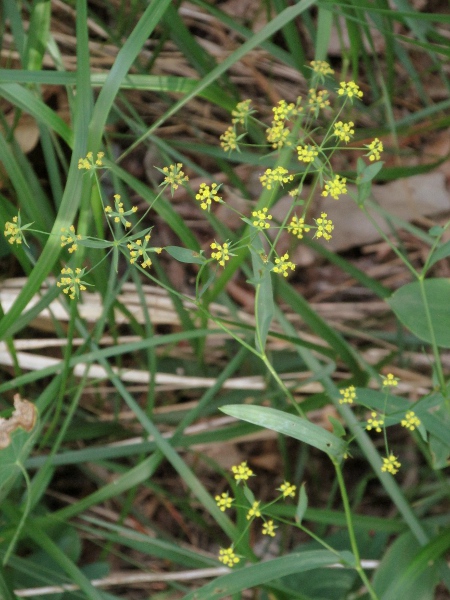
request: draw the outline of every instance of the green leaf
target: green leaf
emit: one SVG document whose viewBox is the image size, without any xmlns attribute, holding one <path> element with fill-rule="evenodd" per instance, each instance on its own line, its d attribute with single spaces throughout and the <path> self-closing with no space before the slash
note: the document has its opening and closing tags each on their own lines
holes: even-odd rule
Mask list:
<svg viewBox="0 0 450 600">
<path fill-rule="evenodd" d="M 431 343 L 435 340 L 438 346 L 450 348 L 450 312 L 449 308 L 450 288 L 450 278 L 436 278 L 411 283 L 404 286 L 395 292 L 387 301 L 403 325 L 422 340 Z"/>
<path fill-rule="evenodd" d="M 428 266 L 430 267 L 439 261 L 450 256 L 450 240 L 445 243 L 436 249 L 431 258 Z M 438 227 L 430 229 L 429 234 L 432 235 L 439 235 L 442 233 L 436 234 L 431 232 L 435 229 L 443 229 Z"/>
<path fill-rule="evenodd" d="M 218 600 L 246 589 L 250 589 L 291 574 L 308 571 L 323 566 L 336 563 L 338 557 L 329 551 L 319 550 L 315 551 L 295 553 L 272 560 L 265 561 L 255 565 L 248 565 L 242 569 L 237 569 L 230 573 L 218 578 L 199 589 L 184 596 L 183 600 Z"/>
<path fill-rule="evenodd" d="M 114 246 L 114 243 L 109 241 L 92 239 L 84 238 L 86 239 L 77 240 L 77 244 L 81 246 L 83 246 L 91 248 L 106 248 Z"/>
<path fill-rule="evenodd" d="M 296 508 L 295 517 L 296 521 L 301 524 L 305 513 L 308 506 L 308 497 L 306 491 L 305 483 L 303 483 L 300 488 L 298 503 Z"/>
<path fill-rule="evenodd" d="M 255 284 L 256 290 L 256 303 L 255 310 L 256 322 L 255 343 L 256 349 L 263 354 L 270 327 L 274 316 L 274 307 L 272 281 L 271 279 L 270 266 L 263 260 L 262 255 L 264 254 L 262 245 L 259 238 L 255 238 L 250 246 L 254 276 L 253 280 L 259 282 Z"/>
<path fill-rule="evenodd" d="M 204 264 L 206 260 L 198 251 L 190 250 L 191 249 L 175 246 L 168 246 L 163 248 L 170 255 L 178 261 L 184 263 Z"/>
<path fill-rule="evenodd" d="M 340 459 L 346 451 L 346 443 L 321 427 L 310 422 L 306 419 L 272 408 L 258 406 L 224 405 L 220 410 L 226 414 L 277 432 L 301 441 L 327 453 L 329 455 Z"/>
</svg>

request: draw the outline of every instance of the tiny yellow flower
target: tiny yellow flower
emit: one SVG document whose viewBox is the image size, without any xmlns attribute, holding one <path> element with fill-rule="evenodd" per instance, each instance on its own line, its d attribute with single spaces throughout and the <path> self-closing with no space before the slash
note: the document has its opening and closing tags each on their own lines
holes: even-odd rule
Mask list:
<svg viewBox="0 0 450 600">
<path fill-rule="evenodd" d="M 347 123 L 340 121 L 334 124 L 334 128 L 333 135 L 337 137 L 344 142 L 349 142 L 351 138 L 354 134 L 354 124 L 351 120 Z"/>
<path fill-rule="evenodd" d="M 334 74 L 334 71 L 326 61 L 318 61 L 312 60 L 310 64 L 314 72 L 323 76 L 330 75 Z"/>
<path fill-rule="evenodd" d="M 75 297 L 79 297 L 81 291 L 85 291 L 88 284 L 80 279 L 84 276 L 85 269 L 76 268 L 75 272 L 70 268 L 63 268 L 61 271 L 61 279 L 56 285 L 63 288 L 63 292 L 68 295 L 71 300 L 75 299 Z"/>
<path fill-rule="evenodd" d="M 330 194 L 333 199 L 338 199 L 341 194 L 347 194 L 346 181 L 347 181 L 345 177 L 340 177 L 339 175 L 335 175 L 334 179 L 329 181 L 325 183 L 324 188 L 321 195 L 326 197 Z"/>
<path fill-rule="evenodd" d="M 222 495 L 216 495 L 215 498 L 216 503 L 219 508 L 222 512 L 225 512 L 225 510 L 231 508 L 231 507 L 234 500 L 227 492 L 225 493 L 220 494 Z"/>
<path fill-rule="evenodd" d="M 347 97 L 351 99 L 354 97 L 357 98 L 363 98 L 363 93 L 355 82 L 351 81 L 349 82 L 341 82 L 338 91 L 338 95 Z"/>
<path fill-rule="evenodd" d="M 290 130 L 284 126 L 284 121 L 272 121 L 272 127 L 266 129 L 266 135 L 267 141 L 271 144 L 273 148 L 278 149 L 282 148 L 285 145 L 290 146 L 291 144 L 290 140 L 288 139 L 290 134 Z"/>
<path fill-rule="evenodd" d="M 329 93 L 325 90 L 321 90 L 317 92 L 314 88 L 310 88 L 308 95 L 308 105 L 311 112 L 315 113 L 315 116 L 317 116 L 320 110 L 325 108 L 331 104 L 328 99 Z"/>
<path fill-rule="evenodd" d="M 246 516 L 247 520 L 249 520 L 253 518 L 261 517 L 260 506 L 260 501 L 256 501 L 254 502 L 253 502 L 252 506 L 249 510 Z"/>
<path fill-rule="evenodd" d="M 288 175 L 288 170 L 280 166 L 273 169 L 267 169 L 263 175 L 259 178 L 263 187 L 267 188 L 268 190 L 272 189 L 272 185 L 275 183 L 280 183 L 282 186 L 283 184 L 293 180 L 293 175 Z"/>
<path fill-rule="evenodd" d="M 201 183 L 198 192 L 195 197 L 200 203 L 201 208 L 204 210 L 209 209 L 212 201 L 219 202 L 222 200 L 217 194 L 220 187 L 221 186 L 213 182 L 210 187 L 205 183 Z"/>
<path fill-rule="evenodd" d="M 75 234 L 75 228 L 72 224 L 68 230 L 65 228 L 61 228 L 61 247 L 65 247 L 67 245 L 71 246 L 68 249 L 70 254 L 74 252 L 78 249 L 77 241 L 82 239 L 82 236 L 78 234 Z"/>
<path fill-rule="evenodd" d="M 289 233 L 290 233 L 299 239 L 302 239 L 304 235 L 304 232 L 310 232 L 310 226 L 305 225 L 304 218 L 298 218 L 295 214 L 292 218 L 290 223 L 287 228 Z"/>
<path fill-rule="evenodd" d="M 298 155 L 298 159 L 300 162 L 309 163 L 313 162 L 318 155 L 318 151 L 314 146 L 308 145 L 300 146 L 300 145 L 296 148 Z"/>
<path fill-rule="evenodd" d="M 296 490 L 296 486 L 291 484 L 287 481 L 286 481 L 277 489 L 282 492 L 283 498 L 292 497 L 292 499 L 295 495 Z"/>
<path fill-rule="evenodd" d="M 418 427 L 421 423 L 420 419 L 417 417 L 414 411 L 407 411 L 405 417 L 401 422 L 401 425 L 411 431 L 414 431 L 416 427 Z"/>
<path fill-rule="evenodd" d="M 241 481 L 247 481 L 250 477 L 254 475 L 253 471 L 248 467 L 246 462 L 242 462 L 241 464 L 236 466 L 232 466 L 231 470 L 237 483 Z"/>
<path fill-rule="evenodd" d="M 93 152 L 88 152 L 85 158 L 80 158 L 78 162 L 78 170 L 94 170 L 103 166 L 103 162 L 102 160 L 104 156 L 104 152 L 98 152 L 94 161 Z"/>
<path fill-rule="evenodd" d="M 232 124 L 240 124 L 246 126 L 248 117 L 255 111 L 251 109 L 251 99 L 247 99 L 242 101 L 237 104 L 235 108 L 232 112 Z"/>
<path fill-rule="evenodd" d="M 127 245 L 130 255 L 129 261 L 132 265 L 136 263 L 138 259 L 142 259 L 141 266 L 144 269 L 151 266 L 152 262 L 148 254 L 149 250 L 148 243 L 151 237 L 150 234 L 146 234 L 143 239 L 138 239 L 130 241 Z"/>
<path fill-rule="evenodd" d="M 281 274 L 285 277 L 288 277 L 288 269 L 295 270 L 295 264 L 289 260 L 289 255 L 290 254 L 286 253 L 279 258 L 275 258 L 275 265 L 272 270 L 276 273 Z"/>
<path fill-rule="evenodd" d="M 252 223 L 254 227 L 261 229 L 267 229 L 270 227 L 270 223 L 268 221 L 272 220 L 272 215 L 268 214 L 268 208 L 263 208 L 262 210 L 252 211 L 252 217 L 256 219 Z"/>
<path fill-rule="evenodd" d="M 7 221 L 5 224 L 4 236 L 12 246 L 12 244 L 20 245 L 23 243 L 28 246 L 23 232 L 33 224 L 31 223 L 24 225 L 21 224 L 20 210 L 18 214 L 12 218 L 12 222 Z"/>
<path fill-rule="evenodd" d="M 225 549 L 220 548 L 219 553 L 219 558 L 218 556 L 219 561 L 220 561 L 227 566 L 231 567 L 240 562 L 240 558 L 235 554 L 232 547 Z"/>
<path fill-rule="evenodd" d="M 371 418 L 369 418 L 367 422 L 366 429 L 367 430 L 369 431 L 373 429 L 377 432 L 380 433 L 382 432 L 382 428 L 384 424 L 384 420 L 382 416 L 378 416 L 376 412 L 372 410 L 371 414 Z"/>
<path fill-rule="evenodd" d="M 263 524 L 262 530 L 262 534 L 265 535 L 272 536 L 270 537 L 275 537 L 275 529 L 278 528 L 274 525 L 273 520 L 269 520 Z"/>
<path fill-rule="evenodd" d="M 388 387 L 390 386 L 394 387 L 398 385 L 399 379 L 395 377 L 392 373 L 388 373 L 386 377 L 382 376 L 383 378 L 383 387 Z"/>
<path fill-rule="evenodd" d="M 369 144 L 364 146 L 368 149 L 368 153 L 364 155 L 368 157 L 370 161 L 379 160 L 380 158 L 381 153 L 384 149 L 383 144 L 378 138 L 376 138 Z"/>
<path fill-rule="evenodd" d="M 131 227 L 132 223 L 125 218 L 126 217 L 137 212 L 137 207 L 133 207 L 129 210 L 125 211 L 123 203 L 119 194 L 114 194 L 115 211 L 110 206 L 106 206 L 104 210 L 105 213 L 108 217 L 112 217 L 115 223 L 121 223 L 126 229 Z"/>
<path fill-rule="evenodd" d="M 229 245 L 226 241 L 223 245 L 214 242 L 210 244 L 211 249 L 216 251 L 211 253 L 212 258 L 218 261 L 219 265 L 223 267 L 225 266 L 225 262 L 230 259 L 229 252 Z"/>
<path fill-rule="evenodd" d="M 388 472 L 394 475 L 397 473 L 401 466 L 401 464 L 393 454 L 390 454 L 390 456 L 381 460 L 383 460 L 383 464 L 381 468 L 382 473 L 383 472 Z"/>
<path fill-rule="evenodd" d="M 317 227 L 314 237 L 320 238 L 321 237 L 325 237 L 323 238 L 328 241 L 332 238 L 331 233 L 333 231 L 334 227 L 331 219 L 327 219 L 327 213 L 322 212 L 320 218 L 314 219 L 316 223 Z"/>
<path fill-rule="evenodd" d="M 288 104 L 285 100 L 280 100 L 276 106 L 272 108 L 274 115 L 274 122 L 283 122 L 290 119 L 298 114 L 301 110 L 298 105 L 301 99 L 302 98 L 298 98 L 297 104 L 291 103 Z"/>
<path fill-rule="evenodd" d="M 353 402 L 356 398 L 356 392 L 355 387 L 352 385 L 348 387 L 340 390 L 340 395 L 341 393 L 342 398 L 340 398 L 339 403 L 342 404 L 347 403 L 352 404 Z"/>
<path fill-rule="evenodd" d="M 230 152 L 233 150 L 238 150 L 238 143 L 237 136 L 236 132 L 233 127 L 230 126 L 220 137 L 220 144 L 225 152 Z"/>
<path fill-rule="evenodd" d="M 168 167 L 163 167 L 163 169 L 159 169 L 165 176 L 164 181 L 159 185 L 170 185 L 172 196 L 174 192 L 178 187 L 189 180 L 188 176 L 186 176 L 182 169 L 183 166 L 181 162 L 176 164 L 173 164 Z"/>
</svg>

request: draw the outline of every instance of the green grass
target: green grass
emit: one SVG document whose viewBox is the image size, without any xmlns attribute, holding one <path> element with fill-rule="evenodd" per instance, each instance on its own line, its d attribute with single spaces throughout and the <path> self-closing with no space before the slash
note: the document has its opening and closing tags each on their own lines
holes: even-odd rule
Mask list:
<svg viewBox="0 0 450 600">
<path fill-rule="evenodd" d="M 234 571 L 207 579 L 166 579 L 163 587 L 138 587 L 141 598 L 239 598 L 251 587 L 260 599 L 371 598 L 433 599 L 439 581 L 443 598 L 450 588 L 450 573 L 444 558 L 449 546 L 446 502 L 450 488 L 443 469 L 448 463 L 448 384 L 441 347 L 448 347 L 446 304 L 427 301 L 427 268 L 417 274 L 417 286 L 393 311 L 414 335 L 406 336 L 399 325 L 376 334 L 391 336 L 389 355 L 370 365 L 358 340 L 324 319 L 291 281 L 265 271 L 260 255 L 241 248 L 220 272 L 205 266 L 201 301 L 192 303 L 196 267 L 182 263 L 183 285 L 175 286 L 163 255 L 152 254 L 153 266 L 147 273 L 126 263 L 117 246 L 82 244 L 73 256 L 61 247 L 60 232 L 74 223 L 80 235 L 111 240 L 101 200 L 119 192 L 126 210 L 139 203 L 133 226 L 147 206 L 153 208 L 140 226 L 154 229 L 151 235 L 200 254 L 209 239 L 241 241 L 253 230 L 248 222 L 236 230 L 213 213 L 203 213 L 202 229 L 158 185 L 156 169 L 151 183 L 138 167 L 147 149 L 155 145 L 165 165 L 182 161 L 193 179 L 220 172 L 257 209 L 276 204 L 283 192 L 265 190 L 259 195 L 239 168 L 248 164 L 257 169 L 298 164 L 292 147 L 270 156 L 253 146 L 225 155 L 218 143 L 212 122 L 228 126 L 235 103 L 251 95 L 263 115 L 270 118 L 274 93 L 307 85 L 309 59 L 326 60 L 332 38 L 349 41 L 332 60 L 339 80 L 353 79 L 363 86 L 366 101 L 352 111 L 360 141 L 378 137 L 386 141 L 388 162 L 377 178 L 384 182 L 434 170 L 446 157 L 410 167 L 401 158 L 409 136 L 429 135 L 449 128 L 448 100 L 433 100 L 430 85 L 450 90 L 444 63 L 450 53 L 447 36 L 450 15 L 415 11 L 407 2 L 358 2 L 260 2 L 254 19 L 234 19 L 217 4 L 196 0 L 189 3 L 204 16 L 199 21 L 183 4 L 162 0 L 95 4 L 80 0 L 65 3 L 70 12 L 63 18 L 51 2 L 4 3 L 1 19 L 2 46 L 11 50 L 0 69 L 2 187 L 0 191 L 1 230 L 20 211 L 22 223 L 32 223 L 25 246 L 0 241 L 0 259 L 6 275 L 27 277 L 11 305 L 0 310 L 0 340 L 11 364 L 0 371 L 1 416 L 10 417 L 15 392 L 35 404 L 39 416 L 32 432 L 13 431 L 11 444 L 0 452 L 0 597 L 15 598 L 14 590 L 68 584 L 77 586 L 59 598 L 132 598 L 126 587 L 99 587 L 91 582 L 119 572 L 174 574 L 219 567 L 218 549 L 233 545 L 242 559 Z M 367 386 L 380 384 L 379 372 L 396 363 L 406 370 L 408 358 L 418 343 L 434 365 L 426 374 L 434 386 L 413 405 L 425 428 L 395 442 L 396 453 L 414 457 L 415 480 L 405 485 L 381 469 L 384 448 L 360 426 L 365 413 L 339 403 L 341 387 L 354 384 L 364 407 L 382 411 L 386 398 Z M 270 505 L 266 513 L 280 524 L 274 555 L 262 562 L 254 545 L 260 533 L 247 531 L 246 504 L 254 502 L 249 489 L 237 486 L 222 460 L 233 447 L 245 461 L 265 451 L 261 427 L 290 435 L 304 444 L 272 434 L 279 474 L 252 466 L 258 476 L 248 482 L 268 503 L 284 478 L 304 489 L 301 501 Z M 320 241 L 303 240 L 375 299 L 387 299 L 393 290 Z M 90 287 L 83 299 L 98 298 L 95 315 L 87 318 L 80 305 L 64 296 L 54 282 L 64 265 L 95 267 L 85 278 Z M 429 268 L 450 254 L 440 231 L 429 231 L 382 215 L 431 250 Z M 39 146 L 25 155 L 14 134 L 26 112 L 39 126 Z M 235 280 L 253 282 L 256 318 L 242 310 L 231 292 Z M 104 149 L 106 154 L 99 182 L 78 167 L 78 159 Z M 68 51 L 59 34 L 63 23 L 76 39 L 76 72 L 64 69 Z M 109 62 L 101 73 L 91 68 L 92 44 L 110 45 Z M 213 498 L 229 488 L 238 501 L 235 513 L 221 512 Z M 400 395 L 392 402 L 389 425 L 399 423 L 410 402 Z M 314 424 L 295 415 L 294 407 L 307 417 L 328 409 L 335 419 Z M 341 473 L 342 425 L 353 442 Z M 235 77 L 242 65 L 254 65 L 262 79 Z M 49 100 L 50 85 L 67 101 L 66 113 Z M 178 59 L 188 76 L 163 72 L 169 54 L 172 67 Z M 254 122 L 249 133 L 253 141 L 264 140 L 263 128 Z M 27 355 L 20 344 L 29 338 L 37 344 Z M 199 105 L 211 121 L 195 121 Z M 366 558 L 378 560 L 376 569 L 363 569 Z M 46 360 L 30 370 L 28 361 L 37 356 Z M 166 311 L 161 320 L 148 298 Z M 240 420 L 224 420 L 224 407 Z M 417 273 L 406 255 L 405 272 Z M 281 68 L 301 79 L 277 75 Z M 46 309 L 45 326 L 35 319 Z M 340 560 L 347 569 L 328 568 Z M 158 106 L 155 118 L 144 108 Z M 97 38 L 92 22 L 105 33 Z M 338 450 L 326 454 L 327 442 Z M 265 95 L 256 82 L 266 81 Z M 288 526 L 296 519 L 303 530 Z M 190 259 L 179 249 L 171 254 Z M 356 178 L 350 166 L 344 175 Z"/>
</svg>

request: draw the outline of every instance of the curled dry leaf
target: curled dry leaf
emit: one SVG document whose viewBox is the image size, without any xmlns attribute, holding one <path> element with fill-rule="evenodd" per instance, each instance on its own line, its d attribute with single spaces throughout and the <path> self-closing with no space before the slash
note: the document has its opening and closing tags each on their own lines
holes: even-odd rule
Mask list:
<svg viewBox="0 0 450 600">
<path fill-rule="evenodd" d="M 11 440 L 9 435 L 17 429 L 21 428 L 28 432 L 32 430 L 36 422 L 37 412 L 35 405 L 26 400 L 22 400 L 19 394 L 14 395 L 14 405 L 15 409 L 12 415 L 9 419 L 0 418 L 0 449 L 3 449 L 9 446 Z"/>
</svg>

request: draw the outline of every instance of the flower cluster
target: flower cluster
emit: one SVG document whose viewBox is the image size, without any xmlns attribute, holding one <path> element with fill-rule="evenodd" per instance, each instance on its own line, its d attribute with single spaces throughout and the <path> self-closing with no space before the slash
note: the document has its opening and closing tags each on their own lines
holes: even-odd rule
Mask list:
<svg viewBox="0 0 450 600">
<path fill-rule="evenodd" d="M 66 247 L 64 246 L 69 245 L 68 251 L 71 253 L 75 252 L 78 248 L 77 241 L 82 239 L 80 235 L 75 233 L 75 228 L 72 224 L 68 230 L 65 228 L 61 228 L 61 247 Z"/>
<path fill-rule="evenodd" d="M 347 97 L 352 100 L 354 97 L 359 99 L 363 97 L 363 93 L 355 82 L 351 81 L 349 82 L 341 82 L 340 87 L 338 91 L 338 95 Z"/>
<path fill-rule="evenodd" d="M 304 218 L 298 218 L 297 215 L 294 215 L 291 220 L 287 228 L 289 233 L 290 233 L 299 239 L 303 239 L 304 232 L 310 232 L 310 227 L 305 224 Z"/>
<path fill-rule="evenodd" d="M 129 251 L 130 257 L 129 262 L 133 265 L 140 257 L 143 261 L 139 264 L 142 268 L 146 268 L 152 266 L 152 262 L 148 254 L 148 243 L 151 237 L 150 234 L 145 235 L 143 240 L 141 239 L 132 240 L 126 245 Z"/>
<path fill-rule="evenodd" d="M 372 410 L 371 414 L 371 418 L 369 418 L 367 422 L 366 429 L 367 430 L 369 431 L 373 429 L 377 432 L 380 433 L 382 432 L 382 428 L 384 425 L 384 420 L 382 416 L 378 416 L 376 412 Z"/>
<path fill-rule="evenodd" d="M 334 71 L 326 61 L 318 61 L 312 60 L 310 64 L 314 72 L 323 76 L 330 75 L 334 74 Z"/>
<path fill-rule="evenodd" d="M 309 163 L 313 162 L 316 156 L 318 156 L 318 152 L 315 146 L 307 145 L 302 146 L 298 145 L 296 149 L 298 154 L 298 159 L 300 162 Z"/>
<path fill-rule="evenodd" d="M 327 219 L 327 213 L 322 212 L 320 218 L 314 219 L 316 223 L 317 229 L 314 236 L 318 238 L 322 237 L 328 241 L 332 238 L 331 233 L 334 228 L 334 226 L 331 219 Z"/>
<path fill-rule="evenodd" d="M 226 130 L 220 137 L 220 144 L 224 151 L 227 152 L 238 149 L 238 141 L 237 134 L 234 128 L 230 126 Z"/>
<path fill-rule="evenodd" d="M 261 517 L 260 505 L 260 501 L 254 501 L 246 516 L 247 520 L 249 520 L 253 518 L 256 518 Z"/>
<path fill-rule="evenodd" d="M 407 411 L 404 419 L 402 420 L 401 421 L 401 425 L 411 431 L 414 431 L 421 423 L 420 419 L 417 417 L 414 411 Z"/>
<path fill-rule="evenodd" d="M 98 152 L 94 161 L 93 152 L 88 152 L 85 158 L 80 158 L 78 161 L 78 170 L 94 170 L 103 167 L 103 162 L 102 160 L 104 156 L 104 152 Z"/>
<path fill-rule="evenodd" d="M 233 546 L 226 549 L 219 549 L 219 561 L 220 561 L 227 566 L 231 567 L 240 562 L 240 558 L 234 553 Z"/>
<path fill-rule="evenodd" d="M 226 241 L 222 246 L 216 242 L 210 243 L 210 248 L 215 251 L 210 254 L 212 258 L 218 261 L 219 265 L 223 267 L 225 266 L 225 262 L 230 259 L 229 252 L 229 245 Z"/>
<path fill-rule="evenodd" d="M 252 212 L 252 216 L 255 220 L 252 222 L 253 226 L 259 229 L 269 229 L 270 225 L 269 221 L 273 219 L 272 215 L 268 214 L 268 208 L 264 208 L 261 210 L 256 210 Z"/>
<path fill-rule="evenodd" d="M 292 497 L 292 499 L 295 495 L 296 490 L 296 486 L 291 484 L 287 481 L 285 481 L 278 489 L 282 494 L 283 498 Z"/>
<path fill-rule="evenodd" d="M 388 472 L 394 475 L 397 473 L 401 466 L 401 464 L 393 454 L 391 454 L 387 457 L 382 459 L 383 460 L 383 464 L 381 468 L 382 473 L 383 472 Z"/>
<path fill-rule="evenodd" d="M 186 176 L 182 169 L 183 166 L 182 163 L 175 163 L 177 164 L 172 164 L 168 167 L 163 167 L 163 169 L 157 169 L 165 175 L 163 182 L 159 185 L 170 185 L 172 195 L 179 187 L 181 185 L 189 180 L 188 176 Z"/>
<path fill-rule="evenodd" d="M 275 259 L 275 265 L 272 270 L 277 274 L 281 274 L 285 277 L 287 277 L 289 273 L 288 274 L 288 269 L 295 270 L 295 264 L 289 260 L 289 255 L 290 254 L 286 253 L 280 257 Z"/>
<path fill-rule="evenodd" d="M 233 465 L 231 469 L 235 479 L 238 483 L 242 481 L 247 481 L 250 477 L 254 475 L 253 471 L 248 467 L 246 462 L 242 462 L 240 465 L 234 466 Z"/>
<path fill-rule="evenodd" d="M 288 170 L 283 167 L 279 166 L 274 169 L 267 169 L 263 175 L 259 177 L 262 186 L 270 190 L 274 184 L 280 183 L 282 185 L 289 182 L 293 180 L 293 175 L 288 175 Z"/>
<path fill-rule="evenodd" d="M 138 210 L 136 206 L 133 206 L 129 211 L 125 211 L 123 203 L 119 194 L 114 195 L 115 210 L 112 209 L 111 206 L 106 206 L 104 210 L 107 216 L 113 218 L 115 223 L 121 223 L 126 228 L 130 228 L 132 224 L 125 217 L 135 213 Z"/>
<path fill-rule="evenodd" d="M 394 387 L 398 385 L 398 378 L 395 377 L 392 373 L 388 373 L 385 378 L 383 375 L 383 387 Z"/>
<path fill-rule="evenodd" d="M 355 132 L 353 128 L 354 128 L 354 123 L 351 121 L 347 123 L 340 121 L 334 124 L 334 128 L 333 135 L 339 138 L 339 140 L 348 143 Z"/>
<path fill-rule="evenodd" d="M 311 88 L 308 93 L 308 104 L 310 111 L 314 113 L 314 116 L 317 117 L 321 109 L 324 109 L 330 105 L 329 96 L 328 92 L 325 90 L 318 90 Z"/>
<path fill-rule="evenodd" d="M 216 503 L 219 508 L 222 512 L 225 512 L 225 510 L 231 508 L 234 498 L 233 498 L 226 492 L 227 493 L 223 493 L 220 495 L 216 495 L 215 498 Z"/>
<path fill-rule="evenodd" d="M 375 138 L 371 143 L 365 146 L 368 150 L 368 153 L 364 156 L 367 156 L 371 162 L 372 161 L 379 160 L 380 158 L 381 152 L 383 152 L 384 146 L 383 148 L 383 143 L 377 138 Z"/>
<path fill-rule="evenodd" d="M 348 387 L 340 390 L 340 396 L 341 394 L 342 398 L 340 398 L 339 403 L 342 404 L 346 403 L 351 404 L 356 400 L 356 392 L 355 387 L 352 385 Z"/>
<path fill-rule="evenodd" d="M 76 268 L 74 272 L 71 268 L 66 267 L 61 270 L 61 279 L 56 285 L 63 288 L 64 294 L 68 295 L 71 300 L 75 299 L 75 297 L 79 297 L 81 291 L 85 291 L 87 283 L 81 279 L 84 275 L 85 269 Z"/>
<path fill-rule="evenodd" d="M 220 187 L 221 186 L 213 182 L 210 187 L 205 183 L 201 183 L 198 192 L 195 197 L 200 203 L 201 208 L 204 210 L 209 209 L 212 201 L 219 202 L 222 200 L 217 194 Z"/>
<path fill-rule="evenodd" d="M 26 225 L 22 225 L 21 222 L 20 211 L 18 215 L 14 216 L 11 222 L 7 221 L 5 224 L 4 236 L 12 246 L 12 244 L 20 245 L 23 243 L 27 245 L 23 232 L 30 227 L 32 223 Z"/>
<path fill-rule="evenodd" d="M 346 178 L 342 178 L 338 175 L 335 175 L 334 179 L 329 181 L 324 185 L 324 189 L 321 195 L 325 197 L 330 196 L 335 199 L 339 199 L 339 195 L 347 194 Z"/>
<path fill-rule="evenodd" d="M 251 107 L 251 99 L 246 99 L 246 100 L 239 102 L 236 106 L 232 111 L 232 124 L 240 124 L 246 126 L 248 117 L 254 112 Z"/>
</svg>

